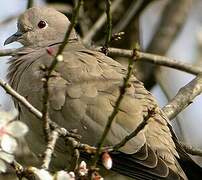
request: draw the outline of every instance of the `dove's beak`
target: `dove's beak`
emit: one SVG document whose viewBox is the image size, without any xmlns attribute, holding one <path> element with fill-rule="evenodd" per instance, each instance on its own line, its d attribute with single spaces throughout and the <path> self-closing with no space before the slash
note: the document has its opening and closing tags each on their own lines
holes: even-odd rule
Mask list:
<svg viewBox="0 0 202 180">
<path fill-rule="evenodd" d="M 22 32 L 18 31 L 16 33 L 11 36 L 7 39 L 5 40 L 4 45 L 6 45 L 19 40 L 22 35 Z"/>
</svg>

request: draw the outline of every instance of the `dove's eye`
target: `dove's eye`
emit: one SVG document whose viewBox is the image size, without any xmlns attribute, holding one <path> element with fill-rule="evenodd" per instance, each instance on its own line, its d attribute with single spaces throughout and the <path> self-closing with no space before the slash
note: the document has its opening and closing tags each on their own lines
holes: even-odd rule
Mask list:
<svg viewBox="0 0 202 180">
<path fill-rule="evenodd" d="M 41 20 L 40 22 L 39 20 L 38 27 L 41 29 L 47 27 L 47 25 L 48 25 L 46 21 Z"/>
</svg>

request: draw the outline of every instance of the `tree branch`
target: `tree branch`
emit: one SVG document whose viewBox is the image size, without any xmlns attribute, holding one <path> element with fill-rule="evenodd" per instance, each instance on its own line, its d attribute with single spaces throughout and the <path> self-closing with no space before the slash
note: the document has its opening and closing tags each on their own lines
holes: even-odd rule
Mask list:
<svg viewBox="0 0 202 180">
<path fill-rule="evenodd" d="M 174 40 L 180 32 L 184 25 L 189 13 L 192 0 L 177 0 L 179 1 L 173 0 L 169 0 L 165 7 L 158 26 L 156 31 L 149 45 L 146 49 L 147 52 L 152 53 L 157 53 L 161 55 L 165 55 L 166 51 L 167 52 Z M 155 67 L 153 66 L 149 66 L 143 63 L 142 62 L 140 72 L 144 72 L 142 81 L 144 81 L 147 88 L 151 88 L 155 83 Z"/>
<path fill-rule="evenodd" d="M 200 67 L 189 64 L 183 63 L 178 60 L 172 59 L 167 57 L 154 54 L 137 51 L 136 53 L 137 55 L 136 61 L 142 61 L 152 63 L 159 65 L 168 67 L 177 69 L 188 73 L 196 75 L 202 73 L 202 68 Z M 132 50 L 128 50 L 115 48 L 109 48 L 108 50 L 108 54 L 114 56 L 119 56 L 124 57 L 131 58 L 133 54 L 133 52 Z M 99 48 L 97 48 L 95 49 L 99 50 Z"/>
<path fill-rule="evenodd" d="M 107 24 L 106 33 L 107 31 L 106 36 L 105 42 L 105 46 L 107 49 L 111 40 L 112 30 L 112 22 L 111 7 L 111 1 L 109 0 L 105 0 L 106 8 L 107 22 Z"/>
<path fill-rule="evenodd" d="M 44 153 L 44 157 L 43 161 L 42 168 L 47 170 L 49 169 L 49 165 L 51 161 L 52 155 L 54 151 L 57 140 L 59 137 L 59 131 L 58 133 L 57 129 L 53 130 L 50 134 L 50 138 L 47 145 L 46 149 Z"/>
<path fill-rule="evenodd" d="M 18 49 L 4 49 L 0 50 L 0 57 L 5 56 L 10 56 L 16 52 L 20 50 Z"/>
<path fill-rule="evenodd" d="M 170 120 L 177 116 L 177 114 L 178 114 L 190 104 L 191 104 L 194 98 L 202 93 L 202 75 L 199 75 L 190 82 L 179 90 L 176 96 L 165 106 L 164 106 L 162 110 L 163 110 L 166 115 Z"/>
<path fill-rule="evenodd" d="M 7 83 L 1 79 L 0 80 L 0 86 L 9 94 L 22 104 L 32 113 L 38 118 L 41 119 L 42 117 L 42 113 L 32 105 L 22 96 L 18 93 Z"/>
<path fill-rule="evenodd" d="M 106 22 L 107 18 L 106 13 L 103 13 L 100 17 L 94 24 L 86 35 L 83 39 L 83 43 L 86 44 L 90 44 L 91 41 L 94 36 L 104 24 Z M 114 0 L 111 6 L 111 14 L 116 10 L 119 5 L 120 7 L 120 3 L 121 4 L 123 0 Z"/>
<path fill-rule="evenodd" d="M 34 6 L 34 0 L 28 0 L 27 5 L 27 9 L 28 9 Z"/>
</svg>

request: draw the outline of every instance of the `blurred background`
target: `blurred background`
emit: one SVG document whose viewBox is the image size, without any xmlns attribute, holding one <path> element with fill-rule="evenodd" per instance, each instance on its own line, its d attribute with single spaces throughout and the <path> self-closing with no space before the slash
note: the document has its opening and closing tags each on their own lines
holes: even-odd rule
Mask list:
<svg viewBox="0 0 202 180">
<path fill-rule="evenodd" d="M 143 51 L 164 55 L 185 62 L 202 66 L 202 4 L 202 0 L 117 0 L 113 0 L 114 12 L 112 13 L 113 21 L 113 33 L 124 31 L 125 33 L 119 41 L 112 42 L 110 46 L 128 49 L 132 49 L 137 41 Z M 159 67 L 146 63 L 135 64 L 135 73 L 140 80 L 144 82 L 146 88 L 152 92 L 162 107 L 177 93 L 179 89 L 194 78 L 192 75 L 168 68 Z M 202 113 L 201 109 L 202 105 L 202 96 L 195 98 L 192 104 L 177 116 L 177 118 L 172 122 L 179 139 L 185 143 L 202 149 Z M 98 0 L 85 1 L 84 6 L 81 10 L 78 24 L 76 29 L 87 45 L 102 45 L 106 26 L 104 24 L 100 30 L 93 36 L 92 40 L 87 38 L 89 31 L 101 15 L 105 10 L 105 5 L 104 1 Z M 24 12 L 27 7 L 28 0 L 1 0 L 0 13 L 0 48 L 16 48 L 22 45 L 15 43 L 4 47 L 3 44 L 6 38 L 16 31 L 16 21 L 20 13 Z M 72 8 L 75 1 L 73 0 L 33 0 L 34 6 L 42 6 L 46 5 L 54 7 L 64 13 L 69 17 L 71 17 Z M 0 107 L 5 110 L 9 111 L 14 108 L 11 98 L 0 87 Z M 0 78 L 6 80 L 7 65 L 8 57 L 0 57 Z M 119 58 L 119 62 L 127 64 L 127 59 Z M 196 161 L 200 162 L 200 157 L 195 157 Z"/>
</svg>

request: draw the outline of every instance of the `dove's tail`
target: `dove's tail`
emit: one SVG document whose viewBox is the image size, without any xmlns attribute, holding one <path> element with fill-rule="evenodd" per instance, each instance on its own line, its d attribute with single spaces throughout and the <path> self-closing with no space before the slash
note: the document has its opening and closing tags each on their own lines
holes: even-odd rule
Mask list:
<svg viewBox="0 0 202 180">
<path fill-rule="evenodd" d="M 178 159 L 178 161 L 183 170 L 187 176 L 189 180 L 198 180 L 202 179 L 202 168 L 198 165 L 190 158 L 188 159 L 186 159 L 182 158 Z"/>
<path fill-rule="evenodd" d="M 173 139 L 175 143 L 176 149 L 180 157 L 181 158 L 177 158 L 178 162 L 185 173 L 189 180 L 198 180 L 202 179 L 202 167 L 201 167 L 196 163 L 192 160 L 192 159 L 187 153 L 183 147 L 182 147 L 177 138 L 174 132 L 173 131 L 171 126 L 169 124 L 169 127 L 171 131 Z"/>
<path fill-rule="evenodd" d="M 192 158 L 188 155 L 184 149 L 179 143 L 180 142 L 175 142 L 176 148 L 180 157 L 178 160 L 179 163 L 189 180 L 198 180 L 202 179 L 202 167 L 201 167 L 196 163 L 192 160 Z"/>
</svg>

